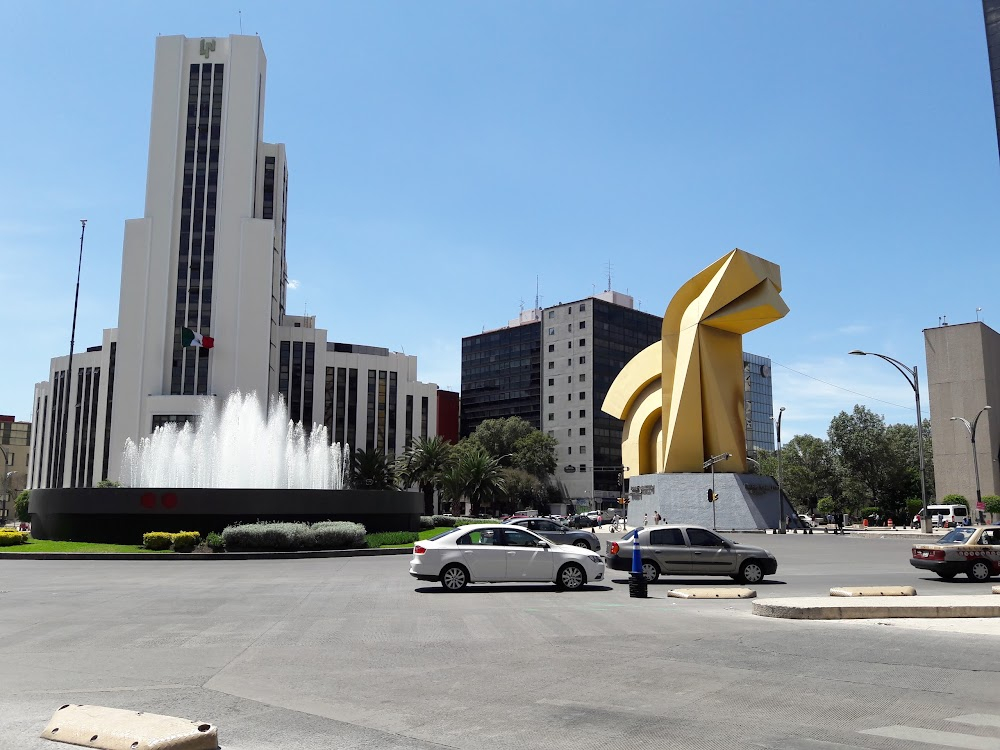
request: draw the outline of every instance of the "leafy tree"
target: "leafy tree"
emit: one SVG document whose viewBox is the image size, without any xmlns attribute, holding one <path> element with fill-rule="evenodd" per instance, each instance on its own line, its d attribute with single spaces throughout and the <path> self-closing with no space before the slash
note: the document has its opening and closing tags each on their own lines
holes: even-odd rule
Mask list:
<svg viewBox="0 0 1000 750">
<path fill-rule="evenodd" d="M 952 504 L 968 506 L 968 502 L 965 496 L 953 493 L 944 496 L 938 503 L 939 504 L 951 505 Z"/>
<path fill-rule="evenodd" d="M 992 514 L 1000 514 L 1000 496 L 996 495 L 988 495 L 983 497 L 984 506 L 986 511 Z"/>
<path fill-rule="evenodd" d="M 354 488 L 364 490 L 382 490 L 397 489 L 394 465 L 394 461 L 386 455 L 383 449 L 377 448 L 371 451 L 359 449 L 355 452 L 352 463 L 352 484 Z"/>
<path fill-rule="evenodd" d="M 556 456 L 555 451 L 557 444 L 556 439 L 532 428 L 532 431 L 515 442 L 512 462 L 512 466 L 522 470 L 536 477 L 543 482 L 553 475 L 556 469 Z"/>
<path fill-rule="evenodd" d="M 15 517 L 18 521 L 25 522 L 30 521 L 29 506 L 30 490 L 23 490 L 16 498 L 14 502 L 14 507 Z"/>
<path fill-rule="evenodd" d="M 921 497 L 913 497 L 906 499 L 905 504 L 908 519 L 912 519 L 913 515 L 922 514 L 923 510 L 923 502 Z"/>
<path fill-rule="evenodd" d="M 837 505 L 832 497 L 823 497 L 818 500 L 817 505 L 817 510 L 821 515 L 825 516 L 838 510 L 838 506 Z"/>
<path fill-rule="evenodd" d="M 800 435 L 794 437 L 782 447 L 781 455 L 782 463 L 782 490 L 802 508 L 814 509 L 820 497 L 829 496 L 833 497 L 841 494 L 835 459 L 831 446 L 826 440 L 809 435 Z"/>
<path fill-rule="evenodd" d="M 116 481 L 105 479 L 99 481 L 96 485 L 97 488 L 119 488 L 123 486 L 120 482 Z"/>
<path fill-rule="evenodd" d="M 452 446 L 440 436 L 429 438 L 416 438 L 397 463 L 397 473 L 404 487 L 417 484 L 424 496 L 424 515 L 433 515 L 434 510 L 433 505 L 434 492 L 441 489 L 444 476 L 452 461 Z"/>
<path fill-rule="evenodd" d="M 518 441 L 536 431 L 530 424 L 521 418 L 513 416 L 508 418 L 488 419 L 479 424 L 469 437 L 470 441 L 477 443 L 490 455 L 498 459 L 504 467 L 513 465 L 513 457 L 517 450 Z"/>
<path fill-rule="evenodd" d="M 504 507 L 499 510 L 510 513 L 520 509 L 534 508 L 540 511 L 544 509 L 547 499 L 546 485 L 536 476 L 522 469 L 516 468 L 507 468 L 502 471 L 505 486 L 504 495 Z"/>
<path fill-rule="evenodd" d="M 856 405 L 851 415 L 842 412 L 832 420 L 828 432 L 831 446 L 837 461 L 847 508 L 857 508 L 868 503 L 872 500 L 889 514 L 898 515 L 905 498 L 913 494 L 913 481 L 915 476 L 919 488 L 919 472 L 916 466 L 910 463 L 910 443 L 915 441 L 915 429 L 902 425 L 887 427 L 883 417 L 860 405 Z"/>
</svg>

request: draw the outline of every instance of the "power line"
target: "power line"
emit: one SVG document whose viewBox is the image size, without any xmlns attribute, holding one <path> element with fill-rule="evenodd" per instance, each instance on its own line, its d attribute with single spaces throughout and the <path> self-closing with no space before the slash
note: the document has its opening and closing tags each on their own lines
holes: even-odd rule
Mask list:
<svg viewBox="0 0 1000 750">
<path fill-rule="evenodd" d="M 823 380 L 794 369 L 782 363 L 772 360 L 772 364 L 778 366 L 802 376 L 831 387 L 866 399 L 893 406 L 900 409 L 907 410 L 912 409 L 912 406 L 904 406 L 858 392 L 852 390 Z"/>
</svg>

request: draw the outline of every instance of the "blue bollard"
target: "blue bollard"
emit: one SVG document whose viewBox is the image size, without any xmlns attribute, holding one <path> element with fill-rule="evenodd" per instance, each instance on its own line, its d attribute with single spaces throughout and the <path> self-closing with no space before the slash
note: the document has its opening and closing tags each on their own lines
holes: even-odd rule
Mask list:
<svg viewBox="0 0 1000 750">
<path fill-rule="evenodd" d="M 647 598 L 647 583 L 643 577 L 642 572 L 642 563 L 640 546 L 638 539 L 639 531 L 637 528 L 634 533 L 633 542 L 632 569 L 629 578 L 629 593 L 631 598 Z"/>
</svg>

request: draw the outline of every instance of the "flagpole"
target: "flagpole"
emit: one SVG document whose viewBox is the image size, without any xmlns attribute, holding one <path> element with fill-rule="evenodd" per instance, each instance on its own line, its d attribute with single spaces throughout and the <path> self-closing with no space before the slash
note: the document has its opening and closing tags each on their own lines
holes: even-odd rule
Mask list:
<svg viewBox="0 0 1000 750">
<path fill-rule="evenodd" d="M 60 486 L 65 486 L 65 462 L 69 433 L 69 414 L 72 383 L 72 368 L 75 339 L 75 330 L 77 315 L 84 237 L 87 220 L 82 218 L 78 265 L 72 323 L 65 392 L 64 431 L 60 463 Z M 70 486 L 72 486 L 73 478 L 71 477 Z"/>
</svg>

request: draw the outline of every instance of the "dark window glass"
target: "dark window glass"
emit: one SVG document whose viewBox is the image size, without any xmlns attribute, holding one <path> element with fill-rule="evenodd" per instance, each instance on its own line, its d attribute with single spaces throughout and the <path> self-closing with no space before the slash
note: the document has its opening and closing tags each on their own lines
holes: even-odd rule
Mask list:
<svg viewBox="0 0 1000 750">
<path fill-rule="evenodd" d="M 649 537 L 651 545 L 673 546 L 685 546 L 685 542 L 681 530 L 674 528 L 668 529 L 657 529 L 650 531 Z"/>
</svg>

